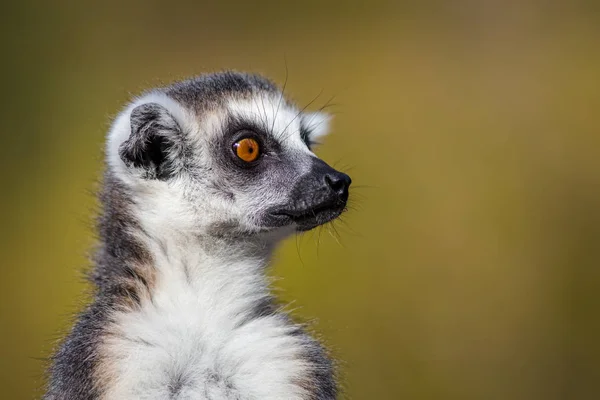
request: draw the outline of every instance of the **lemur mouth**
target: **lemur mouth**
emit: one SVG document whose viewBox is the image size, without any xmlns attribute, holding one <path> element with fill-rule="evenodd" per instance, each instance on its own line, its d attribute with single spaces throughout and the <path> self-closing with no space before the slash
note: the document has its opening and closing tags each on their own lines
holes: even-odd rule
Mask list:
<svg viewBox="0 0 600 400">
<path fill-rule="evenodd" d="M 338 217 L 345 210 L 346 202 L 326 202 L 307 209 L 295 210 L 279 210 L 271 214 L 282 222 L 286 221 L 295 223 L 297 226 L 299 231 L 306 231 L 331 221 Z"/>
</svg>

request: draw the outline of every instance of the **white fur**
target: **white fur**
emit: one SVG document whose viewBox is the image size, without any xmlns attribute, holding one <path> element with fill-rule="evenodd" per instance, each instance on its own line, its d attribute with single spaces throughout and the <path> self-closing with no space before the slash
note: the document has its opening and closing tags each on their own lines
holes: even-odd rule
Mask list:
<svg viewBox="0 0 600 400">
<path fill-rule="evenodd" d="M 206 243 L 201 239 L 214 218 L 246 218 L 247 210 L 277 198 L 278 193 L 270 194 L 254 204 L 252 196 L 234 205 L 211 199 L 184 179 L 176 179 L 170 182 L 142 179 L 123 164 L 117 149 L 128 137 L 130 128 L 129 117 L 132 109 L 143 103 L 154 102 L 167 108 L 182 128 L 197 137 L 198 155 L 207 136 L 220 134 L 226 110 L 213 110 L 200 121 L 188 110 L 164 94 L 152 93 L 132 103 L 116 120 L 109 136 L 107 154 L 109 168 L 134 192 L 135 214 L 143 229 L 139 236 L 152 255 L 157 276 L 151 299 L 143 299 L 140 310 L 118 313 L 110 330 L 116 333 L 108 338 L 103 349 L 114 377 L 106 393 L 106 399 L 170 399 L 168 386 L 179 373 L 186 379 L 178 399 L 302 399 L 307 395 L 295 380 L 302 379 L 309 367 L 300 355 L 302 348 L 302 337 L 287 335 L 291 327 L 279 316 L 262 317 L 240 325 L 257 301 L 269 291 L 263 271 L 275 242 L 274 238 L 237 243 L 227 247 L 219 247 L 219 243 Z M 283 105 L 278 96 L 265 95 L 251 100 L 230 99 L 226 111 L 272 128 L 289 149 L 304 155 L 312 154 L 299 137 L 300 117 L 297 109 Z M 308 114 L 308 120 L 317 136 L 323 136 L 328 119 L 319 114 Z M 276 240 L 291 232 L 291 228 L 275 233 Z M 236 389 L 232 394 L 229 383 Z"/>
<path fill-rule="evenodd" d="M 166 244 L 166 253 L 153 246 L 158 274 L 156 287 L 152 301 L 145 301 L 139 311 L 120 314 L 115 321 L 115 329 L 119 332 L 106 343 L 109 358 L 117 361 L 114 366 L 117 379 L 105 396 L 110 399 L 169 399 L 169 385 L 177 374 L 183 374 L 186 383 L 178 399 L 215 399 L 238 398 L 228 391 L 228 382 L 235 388 L 235 394 L 244 399 L 302 399 L 302 390 L 292 382 L 303 375 L 306 367 L 298 354 L 303 350 L 299 339 L 286 335 L 289 329 L 278 317 L 266 317 L 254 320 L 240 327 L 236 327 L 251 309 L 253 302 L 268 290 L 262 273 L 263 261 L 249 256 L 215 257 L 206 256 L 203 249 L 180 245 L 182 239 L 170 238 Z M 212 376 L 218 376 L 227 380 L 215 381 Z"/>
<path fill-rule="evenodd" d="M 318 112 L 311 112 L 303 114 L 303 120 L 307 128 L 311 133 L 311 140 L 318 142 L 325 136 L 327 135 L 330 129 L 331 116 L 329 114 L 317 111 Z"/>
</svg>

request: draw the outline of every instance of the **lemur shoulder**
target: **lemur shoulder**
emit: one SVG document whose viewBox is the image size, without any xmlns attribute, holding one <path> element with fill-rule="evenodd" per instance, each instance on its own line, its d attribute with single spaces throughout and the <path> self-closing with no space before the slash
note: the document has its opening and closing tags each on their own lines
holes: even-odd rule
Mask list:
<svg viewBox="0 0 600 400">
<path fill-rule="evenodd" d="M 272 82 L 260 76 L 233 72 L 206 75 L 147 92 L 128 105 L 115 120 L 107 137 L 105 174 L 100 197 L 99 242 L 91 277 L 95 290 L 92 302 L 82 313 L 52 359 L 45 399 L 306 399 L 317 400 L 334 399 L 337 393 L 333 364 L 320 344 L 275 305 L 264 270 L 277 243 L 295 232 L 308 230 L 337 218 L 345 209 L 351 178 L 327 165 L 311 151 L 311 145 L 327 132 L 328 117 L 320 112 L 306 112 L 297 108 Z"/>
</svg>

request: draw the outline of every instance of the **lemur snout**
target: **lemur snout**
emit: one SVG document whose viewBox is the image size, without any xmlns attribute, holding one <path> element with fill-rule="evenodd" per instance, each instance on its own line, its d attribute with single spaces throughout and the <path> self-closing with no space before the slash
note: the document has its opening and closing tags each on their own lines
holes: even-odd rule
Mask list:
<svg viewBox="0 0 600 400">
<path fill-rule="evenodd" d="M 348 175 L 334 169 L 320 159 L 312 157 L 310 171 L 297 181 L 290 194 L 290 203 L 286 205 L 272 209 L 270 213 L 269 224 L 284 225 L 295 222 L 298 231 L 306 231 L 335 219 L 345 210 L 349 195 L 349 188 L 352 180 Z"/>
</svg>

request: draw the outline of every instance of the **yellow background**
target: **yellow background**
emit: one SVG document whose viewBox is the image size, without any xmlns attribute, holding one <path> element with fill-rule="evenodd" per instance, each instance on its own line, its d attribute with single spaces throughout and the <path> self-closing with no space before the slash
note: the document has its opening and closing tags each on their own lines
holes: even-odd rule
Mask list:
<svg viewBox="0 0 600 400">
<path fill-rule="evenodd" d="M 29 399 L 41 395 L 44 361 L 86 297 L 82 276 L 94 238 L 93 218 L 97 205 L 94 195 L 101 174 L 103 137 L 111 119 L 129 97 L 147 88 L 199 73 L 228 68 L 265 73 L 282 85 L 288 68 L 287 92 L 303 107 L 322 90 L 312 109 L 320 107 L 333 95 L 334 131 L 319 152 L 326 161 L 349 172 L 354 181 L 350 212 L 336 225 L 338 240 L 324 228 L 285 243 L 273 264 L 280 295 L 301 319 L 317 318 L 315 327 L 340 361 L 345 399 L 598 399 L 600 394 L 600 8 L 595 1 L 515 1 L 283 2 L 274 0 L 222 2 L 185 1 L 14 2 L 0 11 L 2 54 L 0 253 L 0 399 Z"/>
</svg>

